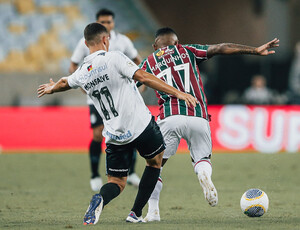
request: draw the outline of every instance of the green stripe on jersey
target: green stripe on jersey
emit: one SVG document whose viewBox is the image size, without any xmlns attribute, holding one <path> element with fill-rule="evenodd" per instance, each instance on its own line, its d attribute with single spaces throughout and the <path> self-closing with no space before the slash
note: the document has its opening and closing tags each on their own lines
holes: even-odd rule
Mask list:
<svg viewBox="0 0 300 230">
<path fill-rule="evenodd" d="M 194 48 L 202 50 L 207 50 L 209 47 L 209 45 L 205 45 L 195 44 L 185 44 L 187 45 L 183 45 L 183 47 L 186 46 L 194 47 Z"/>
<path fill-rule="evenodd" d="M 161 96 L 163 98 L 165 102 L 163 104 L 164 111 L 165 117 L 172 115 L 171 105 L 171 101 L 169 96 L 164 93 L 157 91 Z M 153 55 L 156 62 L 157 64 L 158 69 L 159 67 L 160 72 L 169 67 L 163 63 L 163 60 L 165 59 L 161 58 L 159 59 L 157 55 Z M 159 50 L 158 49 L 155 53 L 155 54 L 159 52 Z M 165 77 L 165 82 L 167 82 L 166 78 Z M 158 64 L 159 62 L 160 64 L 160 65 Z"/>
<path fill-rule="evenodd" d="M 165 100 L 164 105 L 163 103 L 165 117 L 167 117 L 171 115 L 172 115 L 171 108 L 171 101 L 169 96 L 165 94 L 161 96 L 163 97 L 162 98 Z"/>
<path fill-rule="evenodd" d="M 191 62 L 191 63 L 194 75 L 195 76 L 197 81 L 199 85 L 199 88 L 200 92 L 204 107 L 205 112 L 207 115 L 207 107 L 205 99 L 205 95 L 201 87 L 200 88 L 199 79 L 200 77 L 197 71 L 197 69 L 196 62 L 192 61 Z M 202 111 L 201 106 L 197 105 L 195 108 L 196 112 L 196 116 L 202 116 Z M 195 45 L 190 45 L 188 46 L 192 46 L 198 49 L 207 49 L 208 47 L 209 46 Z M 187 49 L 186 49 L 190 58 L 190 60 L 192 60 L 191 57 L 193 57 L 193 52 Z"/>
<path fill-rule="evenodd" d="M 195 65 L 194 58 L 194 54 L 190 51 L 188 49 L 184 49 L 187 51 L 188 57 L 190 61 L 189 61 L 192 66 L 192 68 L 197 80 L 197 72 L 195 73 L 195 68 L 194 63 Z M 180 111 L 184 109 L 185 110 L 185 114 L 182 115 L 187 115 L 187 108 L 188 108 L 185 102 L 180 100 Z M 200 106 L 198 104 L 195 108 L 196 112 L 197 115 L 198 113 L 198 116 L 202 117 L 202 111 Z M 190 92 L 189 92 L 192 96 L 196 97 L 192 85 L 190 85 Z M 184 76 L 182 79 L 183 83 L 184 81 Z M 191 81 L 189 81 L 189 84 L 191 84 Z M 181 63 L 183 63 L 182 60 Z M 191 73 L 190 74 L 191 76 Z"/>
<path fill-rule="evenodd" d="M 194 75 L 196 78 L 199 83 L 199 79 L 200 77 L 197 71 L 196 63 L 191 61 L 192 67 L 194 74 Z M 202 99 L 205 109 L 206 112 L 207 110 L 207 106 L 205 100 L 205 95 L 201 87 L 199 87 L 199 88 L 201 95 Z M 187 48 L 187 51 L 189 55 L 189 56 L 191 60 L 191 56 L 194 54 L 189 50 Z M 205 46 L 197 45 L 192 45 L 195 47 L 199 47 L 199 46 L 203 47 Z M 202 113 L 202 112 L 203 111 L 199 112 Z M 192 46 L 191 44 L 190 46 Z M 201 108 L 200 109 L 201 111 Z"/>
<path fill-rule="evenodd" d="M 175 48 L 173 48 L 175 52 L 172 55 L 175 65 L 179 65 L 184 63 L 183 62 L 181 59 L 180 54 L 177 50 L 175 46 L 172 46 Z M 186 101 L 180 100 L 178 98 L 179 106 L 179 114 L 183 115 L 187 115 L 187 106 L 185 102 Z M 183 86 L 184 88 L 184 71 L 177 71 L 181 80 Z M 179 90 L 174 83 L 173 86 Z M 175 80 L 174 81 L 175 83 Z"/>
</svg>

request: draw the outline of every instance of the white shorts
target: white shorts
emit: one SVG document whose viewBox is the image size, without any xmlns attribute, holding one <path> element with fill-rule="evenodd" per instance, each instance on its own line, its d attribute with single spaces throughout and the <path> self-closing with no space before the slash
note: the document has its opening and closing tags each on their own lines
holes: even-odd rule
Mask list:
<svg viewBox="0 0 300 230">
<path fill-rule="evenodd" d="M 203 118 L 190 116 L 178 115 L 170 116 L 162 120 L 158 119 L 157 122 L 163 135 L 166 145 L 166 147 L 163 158 L 167 159 L 176 154 L 176 152 L 181 139 L 182 138 L 186 140 L 192 159 L 193 166 L 198 162 L 204 158 L 208 158 L 207 160 L 209 161 L 212 151 L 211 131 L 210 130 L 209 122 Z"/>
</svg>

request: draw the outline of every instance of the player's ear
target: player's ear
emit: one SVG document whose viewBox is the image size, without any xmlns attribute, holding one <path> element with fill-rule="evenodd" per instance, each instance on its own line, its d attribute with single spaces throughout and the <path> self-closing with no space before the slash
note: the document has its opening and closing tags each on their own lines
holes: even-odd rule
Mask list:
<svg viewBox="0 0 300 230">
<path fill-rule="evenodd" d="M 154 44 L 152 44 L 153 49 L 156 51 L 158 48 L 155 42 Z"/>
<path fill-rule="evenodd" d="M 87 41 L 85 39 L 85 45 L 88 47 Z"/>
<path fill-rule="evenodd" d="M 103 36 L 102 39 L 102 41 L 106 49 L 107 52 L 109 48 L 109 37 L 107 36 Z"/>
</svg>

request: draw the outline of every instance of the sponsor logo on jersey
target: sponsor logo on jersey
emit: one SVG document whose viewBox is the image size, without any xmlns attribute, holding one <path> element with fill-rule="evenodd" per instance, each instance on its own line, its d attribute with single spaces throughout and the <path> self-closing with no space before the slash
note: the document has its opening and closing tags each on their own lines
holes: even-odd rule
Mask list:
<svg viewBox="0 0 300 230">
<path fill-rule="evenodd" d="M 131 136 L 132 138 L 132 135 L 130 131 L 128 129 L 128 132 L 123 134 L 118 135 L 118 136 L 111 133 L 107 131 L 106 130 L 106 134 L 109 138 L 119 141 L 129 139 Z"/>
<path fill-rule="evenodd" d="M 165 52 L 164 50 L 160 50 L 160 51 L 156 53 L 157 58 L 158 57 L 162 56 Z"/>
<path fill-rule="evenodd" d="M 87 70 L 90 71 L 93 69 L 92 65 L 91 65 L 87 67 Z"/>
<path fill-rule="evenodd" d="M 174 53 L 174 51 L 175 53 L 174 48 L 168 48 L 165 50 L 160 50 L 157 54 L 156 52 L 156 56 L 160 59 L 166 56 L 166 55 L 170 55 Z"/>
<path fill-rule="evenodd" d="M 102 65 L 104 66 L 100 66 L 94 69 L 92 67 L 92 65 L 91 65 L 87 67 L 88 73 L 84 74 L 83 74 L 79 77 L 79 81 L 84 81 L 89 78 L 95 75 L 96 74 L 100 74 L 100 73 L 108 68 L 107 65 L 107 64 Z M 89 70 L 89 68 L 90 67 L 93 69 Z"/>
<path fill-rule="evenodd" d="M 135 65 L 130 61 L 128 61 L 127 64 L 129 67 L 133 67 Z"/>
</svg>

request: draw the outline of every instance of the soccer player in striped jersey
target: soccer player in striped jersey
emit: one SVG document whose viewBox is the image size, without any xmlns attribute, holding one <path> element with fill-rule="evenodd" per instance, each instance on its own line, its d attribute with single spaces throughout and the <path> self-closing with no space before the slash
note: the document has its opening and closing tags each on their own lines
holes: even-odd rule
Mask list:
<svg viewBox="0 0 300 230">
<path fill-rule="evenodd" d="M 157 31 L 154 46 L 155 52 L 148 56 L 139 66 L 144 70 L 155 75 L 162 80 L 181 91 L 192 94 L 199 102 L 196 107 L 190 107 L 185 102 L 170 95 L 157 91 L 158 103 L 160 107 L 160 113 L 158 118 L 158 122 L 166 143 L 166 149 L 163 157 L 163 161 L 162 165 L 164 165 L 170 157 L 176 153 L 181 138 L 185 139 L 189 148 L 193 166 L 203 190 L 205 198 L 211 206 L 217 205 L 218 201 L 217 191 L 211 179 L 212 170 L 211 161 L 212 148 L 211 135 L 209 124 L 210 116 L 207 110 L 207 102 L 198 66 L 199 63 L 219 54 L 229 55 L 234 54 L 251 54 L 265 56 L 276 52 L 267 50 L 279 46 L 279 39 L 275 39 L 257 48 L 243 45 L 228 43 L 213 45 L 200 45 L 198 44 L 184 45 L 179 44 L 177 34 L 170 28 L 162 28 Z M 159 197 L 162 186 L 162 181 L 160 177 L 152 194 L 148 202 L 148 213 L 144 220 L 147 221 L 160 221 L 159 206 Z"/>
<path fill-rule="evenodd" d="M 109 48 L 109 34 L 106 28 L 102 25 L 98 23 L 92 23 L 87 25 L 84 31 L 85 42 L 89 49 L 90 53 L 84 60 L 83 64 L 70 76 L 61 78 L 57 83 L 53 82 L 51 78 L 49 83 L 40 85 L 38 89 L 38 97 L 79 87 L 83 89 L 93 102 L 104 123 L 104 129 L 103 134 L 105 138 L 106 147 L 106 163 L 107 183 L 101 187 L 100 192 L 93 196 L 84 217 L 84 225 L 96 224 L 98 221 L 103 208 L 106 205 L 123 191 L 125 187 L 130 167 L 132 163 L 133 150 L 137 149 L 146 162 L 146 166 L 140 182 L 135 201 L 126 221 L 135 223 L 143 222 L 142 214 L 142 210 L 149 198 L 155 186 L 159 176 L 163 153 L 165 146 L 164 140 L 159 128 L 145 104 L 140 94 L 137 89 L 134 81 L 139 81 L 152 88 L 180 98 L 188 104 L 192 106 L 196 106 L 197 100 L 189 94 L 180 91 L 174 88 L 152 75 L 142 70 L 132 61 L 126 56 L 118 51 L 114 51 L 108 52 Z"/>
</svg>

